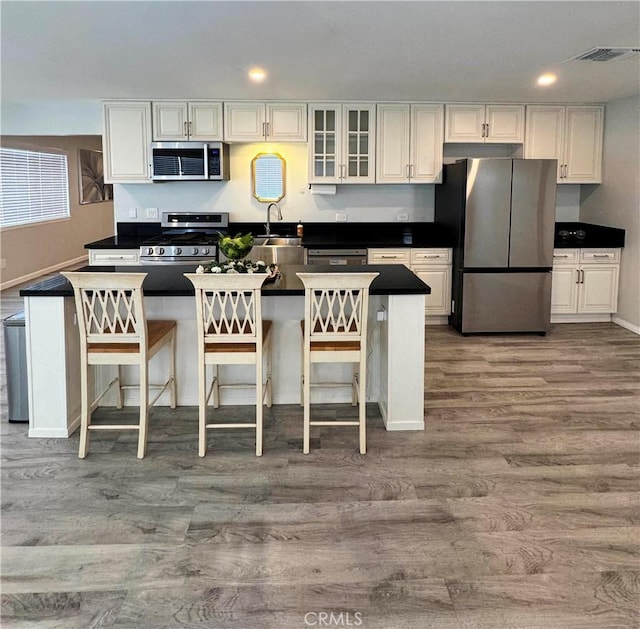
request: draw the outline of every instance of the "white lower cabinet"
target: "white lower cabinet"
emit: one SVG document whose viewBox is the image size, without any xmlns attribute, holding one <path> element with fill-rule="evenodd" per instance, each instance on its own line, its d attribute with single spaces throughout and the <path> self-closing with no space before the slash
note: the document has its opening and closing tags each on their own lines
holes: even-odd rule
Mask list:
<svg viewBox="0 0 640 629">
<path fill-rule="evenodd" d="M 554 256 L 551 309 L 551 322 L 608 321 L 617 308 L 619 275 L 620 249 L 555 249 Z"/>
<path fill-rule="evenodd" d="M 431 293 L 425 296 L 425 315 L 428 323 L 441 323 L 446 324 L 448 315 L 451 314 L 451 290 L 452 256 L 451 249 L 442 248 L 388 249 L 368 249 L 368 264 L 403 264 L 411 270 L 431 288 Z"/>
<path fill-rule="evenodd" d="M 139 253 L 139 249 L 89 249 L 89 264 L 93 266 L 121 266 L 140 265 Z"/>
</svg>

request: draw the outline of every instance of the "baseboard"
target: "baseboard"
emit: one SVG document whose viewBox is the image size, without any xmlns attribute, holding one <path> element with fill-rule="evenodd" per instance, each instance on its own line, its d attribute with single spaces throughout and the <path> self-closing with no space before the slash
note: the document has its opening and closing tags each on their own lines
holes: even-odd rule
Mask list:
<svg viewBox="0 0 640 629">
<path fill-rule="evenodd" d="M 88 261 L 88 254 L 83 255 L 83 256 L 54 265 L 17 278 L 0 283 L 0 290 L 4 290 L 40 277 L 80 263 Z"/>
<path fill-rule="evenodd" d="M 615 315 L 612 318 L 612 322 L 636 334 L 636 335 L 640 335 L 640 326 L 631 323 Z"/>
<path fill-rule="evenodd" d="M 550 323 L 595 323 L 612 322 L 612 315 L 608 313 L 603 314 L 561 314 L 551 315 Z"/>
</svg>

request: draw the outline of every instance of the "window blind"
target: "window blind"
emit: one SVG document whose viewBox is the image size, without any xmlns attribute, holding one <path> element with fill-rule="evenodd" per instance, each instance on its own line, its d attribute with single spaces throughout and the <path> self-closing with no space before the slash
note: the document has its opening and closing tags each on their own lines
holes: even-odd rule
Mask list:
<svg viewBox="0 0 640 629">
<path fill-rule="evenodd" d="M 7 148 L 1 147 L 0 152 L 0 227 L 9 227 L 70 217 L 68 174 L 68 159 L 64 154 Z"/>
</svg>

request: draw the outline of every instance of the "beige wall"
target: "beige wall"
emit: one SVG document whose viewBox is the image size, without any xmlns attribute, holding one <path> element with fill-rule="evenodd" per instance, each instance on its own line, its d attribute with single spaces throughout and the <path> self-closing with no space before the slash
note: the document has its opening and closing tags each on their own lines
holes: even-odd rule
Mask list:
<svg viewBox="0 0 640 629">
<path fill-rule="evenodd" d="M 69 219 L 4 230 L 0 230 L 0 256 L 7 266 L 1 270 L 1 286 L 6 287 L 18 283 L 21 279 L 28 280 L 42 273 L 60 268 L 70 261 L 76 260 L 87 253 L 83 245 L 114 234 L 113 201 L 81 205 L 79 194 L 77 148 L 101 150 L 101 136 L 2 136 L 0 141 L 3 146 L 43 148 L 47 147 L 65 150 L 68 157 L 70 213 Z"/>
<path fill-rule="evenodd" d="M 610 102 L 606 106 L 603 165 L 603 182 L 598 186 L 582 186 L 580 221 L 626 229 L 626 243 L 621 256 L 619 301 L 617 317 L 620 323 L 640 333 L 640 95 Z"/>
</svg>

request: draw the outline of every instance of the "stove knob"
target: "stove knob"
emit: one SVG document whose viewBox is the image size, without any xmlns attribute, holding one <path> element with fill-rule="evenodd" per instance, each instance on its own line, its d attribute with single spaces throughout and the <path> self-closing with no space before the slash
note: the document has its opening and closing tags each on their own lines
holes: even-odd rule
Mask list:
<svg viewBox="0 0 640 629">
<path fill-rule="evenodd" d="M 177 255 L 181 255 L 182 253 L 182 249 L 178 247 L 177 249 L 176 247 L 175 254 Z"/>
<path fill-rule="evenodd" d="M 210 250 L 208 249 L 210 248 L 205 248 L 202 250 L 202 254 L 204 255 L 208 255 Z"/>
<path fill-rule="evenodd" d="M 154 251 L 153 247 L 148 247 L 147 251 L 147 255 L 153 255 Z"/>
<path fill-rule="evenodd" d="M 195 246 L 192 250 L 192 255 L 197 255 L 199 252 L 198 248 L 195 248 Z"/>
<path fill-rule="evenodd" d="M 158 254 L 161 255 L 163 255 L 165 252 L 164 248 L 160 247 L 158 250 Z"/>
</svg>

